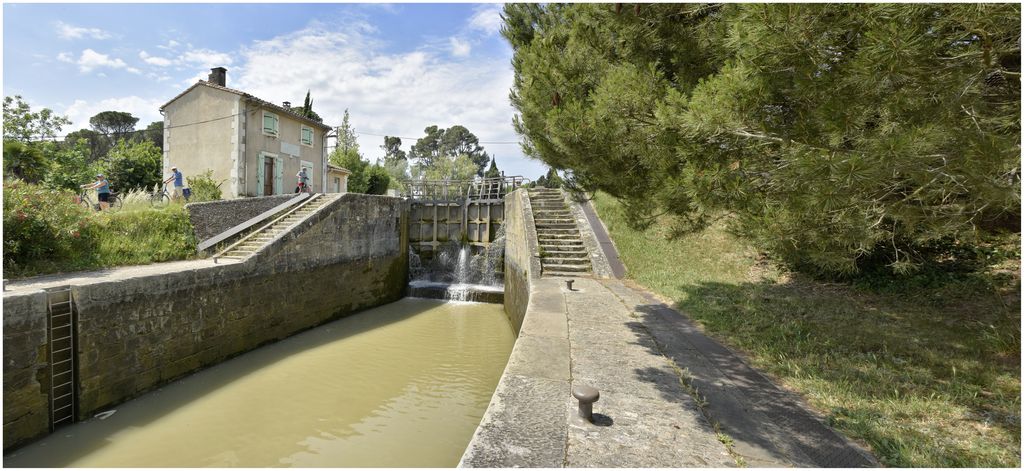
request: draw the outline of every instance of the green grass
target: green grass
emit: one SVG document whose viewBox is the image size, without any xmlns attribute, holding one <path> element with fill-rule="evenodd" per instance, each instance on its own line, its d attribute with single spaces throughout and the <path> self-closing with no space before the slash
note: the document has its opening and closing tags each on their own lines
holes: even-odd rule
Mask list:
<svg viewBox="0 0 1024 471">
<path fill-rule="evenodd" d="M 805 397 L 838 430 L 867 445 L 885 465 L 908 467 L 1020 467 L 1020 325 L 1019 233 L 1000 240 L 1001 248 L 1013 254 L 1006 260 L 980 271 L 918 282 L 916 278 L 884 280 L 878 283 L 836 284 L 817 281 L 782 270 L 720 225 L 670 241 L 667 219 L 640 233 L 627 227 L 619 203 L 600 193 L 594 202 L 633 280 L 675 303 L 676 307 L 700 323 L 706 331 L 747 356 L 752 364 Z"/>
<path fill-rule="evenodd" d="M 173 203 L 158 209 L 150 207 L 148 200 L 131 200 L 125 202 L 123 209 L 117 212 L 102 212 L 90 214 L 90 228 L 81 235 L 89 239 L 85 245 L 89 248 L 75 252 L 71 258 L 33 260 L 30 264 L 15 266 L 5 265 L 4 276 L 13 279 L 46 274 L 70 272 L 131 265 L 137 265 L 195 258 L 196 242 L 188 215 L 181 204 Z"/>
</svg>

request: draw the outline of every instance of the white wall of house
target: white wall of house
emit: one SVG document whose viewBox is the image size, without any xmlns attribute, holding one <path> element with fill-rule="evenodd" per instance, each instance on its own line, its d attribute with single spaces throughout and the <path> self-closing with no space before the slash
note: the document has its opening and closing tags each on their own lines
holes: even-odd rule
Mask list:
<svg viewBox="0 0 1024 471">
<path fill-rule="evenodd" d="M 164 138 L 163 177 L 170 175 L 170 166 L 176 166 L 186 177 L 193 176 L 212 170 L 212 176 L 215 181 L 224 181 L 221 187 L 224 198 L 233 198 L 238 196 L 236 189 L 238 176 L 235 170 L 238 154 L 231 136 L 237 134 L 236 123 L 240 96 L 236 94 L 204 86 L 194 88 L 168 105 L 164 110 Z"/>
</svg>

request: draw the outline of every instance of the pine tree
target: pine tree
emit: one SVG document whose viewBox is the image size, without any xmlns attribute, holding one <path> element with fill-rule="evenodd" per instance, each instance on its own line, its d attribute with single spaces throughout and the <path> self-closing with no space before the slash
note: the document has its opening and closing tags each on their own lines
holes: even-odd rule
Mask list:
<svg viewBox="0 0 1024 471">
<path fill-rule="evenodd" d="M 910 271 L 933 255 L 926 249 L 945 240 L 969 240 L 982 231 L 1010 226 L 1020 217 L 1020 6 L 1011 4 L 713 4 L 652 4 L 635 11 L 608 4 L 505 5 L 503 34 L 513 47 L 515 128 L 525 138 L 524 151 L 556 168 L 571 169 L 573 180 L 589 190 L 602 190 L 620 198 L 638 225 L 663 210 L 676 216 L 681 229 L 698 229 L 722 212 L 733 213 L 732 228 L 794 265 L 825 273 L 853 273 L 869 261 L 880 261 L 898 272 Z"/>
<path fill-rule="evenodd" d="M 496 157 L 492 157 L 490 166 L 483 176 L 486 178 L 501 178 L 501 173 L 496 164 Z"/>
</svg>

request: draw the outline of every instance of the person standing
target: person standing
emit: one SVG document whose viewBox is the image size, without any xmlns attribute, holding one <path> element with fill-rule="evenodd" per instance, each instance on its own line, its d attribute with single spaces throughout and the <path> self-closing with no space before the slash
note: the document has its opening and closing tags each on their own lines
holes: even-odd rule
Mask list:
<svg viewBox="0 0 1024 471">
<path fill-rule="evenodd" d="M 103 174 L 97 174 L 96 176 L 97 180 L 90 184 L 79 185 L 82 189 L 96 189 L 97 193 L 97 198 L 99 202 L 99 206 L 101 211 L 105 210 L 109 208 L 109 197 L 111 192 L 109 183 L 105 178 Z"/>
<path fill-rule="evenodd" d="M 178 200 L 181 198 L 183 191 L 183 175 L 177 168 L 172 166 L 171 169 L 172 175 L 163 181 L 165 185 L 173 180 L 173 192 L 171 196 L 172 200 Z"/>
</svg>

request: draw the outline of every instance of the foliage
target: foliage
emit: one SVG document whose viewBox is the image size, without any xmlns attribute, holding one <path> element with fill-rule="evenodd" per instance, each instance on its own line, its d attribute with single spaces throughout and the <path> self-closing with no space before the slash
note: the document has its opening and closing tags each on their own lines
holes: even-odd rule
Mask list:
<svg viewBox="0 0 1024 471">
<path fill-rule="evenodd" d="M 633 279 L 658 293 L 703 325 L 704 329 L 735 349 L 742 350 L 753 365 L 768 372 L 789 389 L 797 391 L 840 432 L 867 443 L 886 467 L 1020 467 L 1020 234 L 1006 235 L 1003 242 L 992 241 L 992 249 L 1009 250 L 1007 256 L 976 265 L 976 269 L 924 285 L 905 278 L 874 286 L 853 286 L 819 282 L 796 276 L 764 260 L 752 247 L 726 231 L 722 220 L 705 229 L 671 241 L 672 223 L 667 217 L 658 218 L 646 232 L 630 229 L 623 206 L 607 195 L 599 192 L 593 201 Z"/>
<path fill-rule="evenodd" d="M 145 140 L 152 142 L 157 148 L 163 150 L 163 135 L 164 121 L 155 121 L 150 123 L 141 134 Z"/>
<path fill-rule="evenodd" d="M 466 128 L 460 125 L 455 125 L 447 129 L 432 125 L 424 129 L 426 136 L 417 140 L 410 150 L 408 157 L 416 161 L 418 166 L 425 168 L 435 165 L 435 161 L 444 158 L 451 160 L 461 155 L 468 157 L 476 167 L 475 174 L 481 176 L 490 158 L 479 143 L 478 138 Z"/>
<path fill-rule="evenodd" d="M 401 149 L 402 141 L 400 137 L 386 136 L 384 138 L 384 143 L 380 148 L 385 151 L 384 164 L 387 165 L 394 162 L 407 160 L 407 155 L 405 151 Z"/>
<path fill-rule="evenodd" d="M 33 140 L 44 139 L 53 139 L 58 135 L 63 127 L 71 124 L 70 120 L 65 117 L 55 115 L 52 110 L 45 108 L 37 112 L 32 112 L 30 107 L 19 94 L 13 97 L 5 96 L 3 103 L 3 141 L 14 140 L 27 143 Z"/>
<path fill-rule="evenodd" d="M 147 189 L 159 184 L 161 180 L 162 153 L 151 141 L 129 141 L 121 140 L 111 150 L 102 165 L 107 178 L 111 181 L 112 189 L 121 192 L 136 189 Z"/>
<path fill-rule="evenodd" d="M 6 180 L 3 189 L 3 226 L 4 230 L 3 245 L 3 255 L 5 275 L 27 269 L 34 264 L 48 262 L 58 262 L 89 254 L 95 247 L 95 226 L 89 218 L 89 210 L 75 202 L 76 194 L 67 190 L 56 191 L 18 180 Z"/>
<path fill-rule="evenodd" d="M 555 169 L 549 167 L 549 171 L 544 175 L 538 178 L 535 183 L 534 187 L 553 188 L 560 188 L 563 184 L 563 179 L 559 175 Z"/>
<path fill-rule="evenodd" d="M 478 168 L 468 155 L 463 154 L 455 156 L 439 156 L 433 159 L 430 166 L 422 166 L 418 165 L 412 169 L 412 177 L 415 179 L 438 180 L 449 180 L 453 181 L 464 180 L 471 180 L 476 177 Z"/>
<path fill-rule="evenodd" d="M 486 178 L 500 178 L 502 174 L 498 168 L 496 164 L 496 158 L 492 157 L 490 166 L 483 176 Z"/>
<path fill-rule="evenodd" d="M 348 109 L 345 109 L 343 117 L 342 124 L 336 129 L 337 133 L 337 149 L 343 156 L 353 150 L 357 155 L 359 151 L 358 136 L 351 124 Z"/>
<path fill-rule="evenodd" d="M 50 160 L 51 164 L 50 170 L 47 174 L 44 181 L 45 186 L 52 189 L 62 189 L 76 191 L 80 185 L 93 181 L 98 170 L 96 165 L 90 163 L 90 153 L 88 141 L 81 140 L 73 145 L 60 145 L 56 143 L 46 143 L 42 147 L 44 155 Z"/>
<path fill-rule="evenodd" d="M 391 178 L 388 172 L 384 167 L 377 164 L 374 164 L 367 169 L 367 188 L 366 193 L 380 195 L 385 194 L 389 187 Z"/>
<path fill-rule="evenodd" d="M 222 193 L 221 186 L 226 180 L 217 181 L 212 178 L 213 170 L 208 170 L 200 174 L 193 176 L 187 176 L 186 180 L 191 193 L 190 202 L 199 202 L 219 200 L 222 199 Z"/>
<path fill-rule="evenodd" d="M 122 139 L 129 138 L 135 127 L 139 119 L 127 112 L 113 111 L 103 111 L 90 118 L 89 122 L 93 130 L 100 134 L 107 136 L 112 143 L 115 143 Z"/>
<path fill-rule="evenodd" d="M 3 161 L 5 178 L 10 177 L 18 178 L 31 182 L 38 182 L 44 178 L 50 166 L 39 146 L 34 144 L 13 140 L 5 140 L 3 144 Z"/>
<path fill-rule="evenodd" d="M 352 173 L 348 176 L 347 187 L 349 192 L 358 193 L 366 193 L 369 185 L 367 170 L 370 163 L 362 159 L 356 149 L 350 148 L 346 151 L 340 146 L 329 155 L 329 162 L 333 165 L 343 167 Z"/>
<path fill-rule="evenodd" d="M 304 106 L 297 112 L 302 116 L 308 118 L 317 122 L 322 123 L 323 119 L 313 110 L 312 105 L 312 101 L 309 89 L 307 93 L 304 100 Z"/>
<path fill-rule="evenodd" d="M 105 136 L 90 129 L 82 129 L 70 133 L 65 137 L 64 144 L 67 147 L 77 146 L 80 141 L 86 142 L 88 152 L 88 162 L 92 163 L 103 159 L 109 151 L 112 145 L 110 140 Z"/>
<path fill-rule="evenodd" d="M 382 167 L 389 176 L 389 189 L 393 189 L 401 192 L 405 190 L 405 183 L 410 177 L 408 161 L 404 159 L 397 159 L 390 162 L 385 161 L 384 165 Z"/>
<path fill-rule="evenodd" d="M 151 209 L 147 203 L 140 210 L 96 213 L 76 203 L 74 193 L 66 190 L 54 190 L 16 180 L 4 182 L 4 277 L 19 277 L 50 273 L 186 259 L 195 255 L 196 242 L 188 214 L 180 204 L 172 204 L 162 210 Z"/>
<path fill-rule="evenodd" d="M 620 197 L 639 226 L 663 210 L 677 217 L 677 233 L 700 229 L 724 211 L 737 216 L 729 219 L 731 229 L 795 267 L 818 274 L 848 274 L 880 264 L 899 274 L 919 269 L 935 254 L 923 248 L 945 238 L 969 242 L 997 228 L 1019 231 L 1020 199 L 1020 5 L 888 4 L 652 4 L 624 10 L 609 4 L 507 4 L 503 34 L 513 46 L 515 127 L 524 138 L 524 152 L 555 168 L 571 170 L 575 185 Z"/>
</svg>

